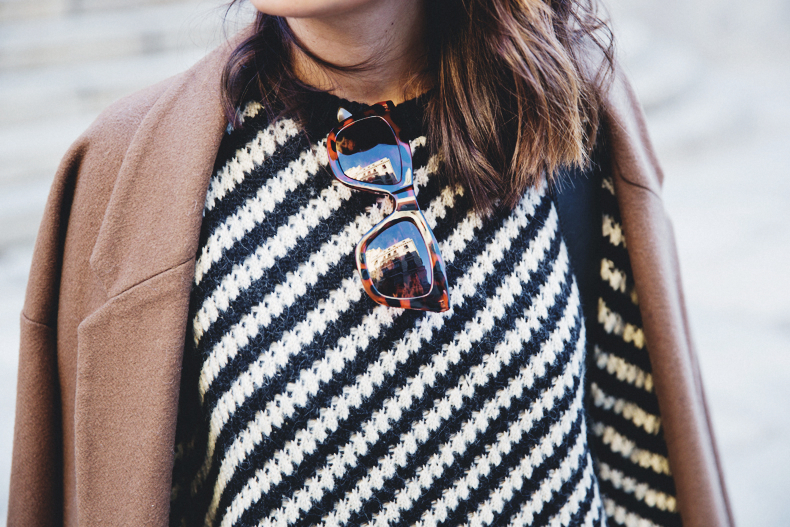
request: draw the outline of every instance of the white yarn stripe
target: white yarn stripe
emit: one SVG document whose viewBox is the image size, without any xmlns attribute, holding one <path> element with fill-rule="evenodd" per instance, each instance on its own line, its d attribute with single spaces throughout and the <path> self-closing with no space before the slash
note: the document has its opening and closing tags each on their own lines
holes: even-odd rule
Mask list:
<svg viewBox="0 0 790 527">
<path fill-rule="evenodd" d="M 219 432 L 238 406 L 265 381 L 264 377 L 271 377 L 287 362 L 288 356 L 301 350 L 301 345 L 309 342 L 316 333 L 323 331 L 328 323 L 336 319 L 362 297 L 362 289 L 357 275 L 352 270 L 353 275 L 341 281 L 341 287 L 331 292 L 328 299 L 324 301 L 293 329 L 276 342 L 239 376 L 231 387 L 219 400 L 211 415 L 209 441 L 206 461 L 196 481 L 200 483 L 210 467 L 210 461 Z M 272 318 L 294 303 L 305 290 L 295 290 L 300 286 L 290 281 L 291 291 L 284 285 L 266 298 L 246 315 L 220 340 L 204 363 L 199 380 L 199 392 L 201 400 L 220 371 L 250 339 L 255 337 L 262 327 L 266 327 Z M 473 235 L 481 220 L 476 215 L 469 214 L 440 248 L 447 262 L 455 258 L 447 247 L 462 248 Z M 424 213 L 429 224 L 436 224 L 435 216 L 446 214 L 446 208 L 454 203 L 454 193 L 448 188 L 434 200 Z M 319 264 L 331 260 L 332 251 L 337 252 L 337 247 L 329 242 L 319 250 L 318 256 L 310 261 Z M 354 225 L 363 224 L 362 233 L 366 232 L 364 216 Z M 307 270 L 299 275 L 306 280 Z"/>
<path fill-rule="evenodd" d="M 299 127 L 292 119 L 282 119 L 272 123 L 266 128 L 258 132 L 255 138 L 236 151 L 236 153 L 211 179 L 206 197 L 205 206 L 205 211 L 211 211 L 219 201 L 241 182 L 252 170 L 275 152 L 280 146 L 299 133 Z M 255 105 L 248 105 L 243 115 L 247 115 L 250 110 L 250 117 L 257 113 Z"/>
<path fill-rule="evenodd" d="M 599 297 L 598 302 L 598 321 L 607 333 L 619 336 L 627 343 L 632 343 L 636 348 L 641 349 L 645 346 L 645 337 L 642 328 L 626 322 L 620 314 L 613 311 L 607 306 L 603 299 Z"/>
<path fill-rule="evenodd" d="M 614 262 L 604 257 L 601 262 L 600 276 L 602 280 L 608 284 L 614 291 L 626 294 L 634 305 L 638 305 L 638 298 L 635 287 L 627 287 L 628 280 L 628 276 L 626 272 L 616 268 Z"/>
<path fill-rule="evenodd" d="M 455 307 L 464 302 L 464 297 L 476 294 L 476 288 L 493 269 L 493 264 L 501 259 L 512 241 L 526 225 L 545 192 L 545 187 L 538 192 L 530 192 L 522 201 L 511 216 L 503 224 L 469 270 L 449 292 L 451 309 L 443 313 L 431 313 L 418 324 L 398 345 L 411 347 L 412 353 L 417 351 L 421 342 L 430 338 L 435 328 L 441 327 L 445 318 L 451 316 Z M 317 447 L 314 435 L 302 444 L 289 443 L 287 447 L 275 454 L 271 460 L 250 479 L 245 487 L 234 499 L 223 521 L 223 525 L 232 525 L 249 505 L 255 502 L 285 475 L 295 469 L 294 459 L 300 460 L 305 452 L 311 452 Z M 352 330 L 349 336 L 341 339 L 334 351 L 354 354 L 357 350 L 367 346 L 371 337 L 376 337 L 385 322 L 375 318 L 382 310 L 388 313 L 387 326 L 403 311 L 380 306 L 358 326 Z M 448 239 L 440 244 L 440 249 L 446 262 L 454 260 L 456 252 L 462 250 L 481 224 L 478 216 L 470 213 L 456 228 Z M 220 498 L 215 494 L 209 516 L 217 511 L 214 503 Z M 295 448 L 296 459 L 291 456 L 287 448 Z"/>
<path fill-rule="evenodd" d="M 238 466 L 259 443 L 295 411 L 297 397 L 300 402 L 318 392 L 321 384 L 332 378 L 334 372 L 326 363 L 343 364 L 328 357 L 301 372 L 299 381 L 291 385 L 258 413 L 227 451 L 221 465 L 215 494 L 220 496 Z M 293 448 L 306 443 L 308 438 L 318 437 L 321 442 L 348 417 L 349 411 L 362 405 L 375 388 L 396 372 L 397 366 L 407 360 L 410 355 L 419 349 L 418 345 L 401 345 L 394 350 L 381 354 L 378 360 L 369 366 L 366 372 L 355 379 L 355 383 L 344 388 L 342 395 L 334 397 L 328 406 L 320 410 L 318 419 L 309 422 L 307 428 L 297 433 L 293 443 Z M 495 322 L 492 313 L 498 319 L 504 315 L 504 309 L 514 301 L 521 291 L 521 282 L 529 279 L 530 272 L 534 272 L 545 256 L 557 227 L 557 213 L 550 215 L 544 227 L 531 242 L 512 274 L 503 281 L 501 292 L 496 301 L 489 299 L 488 304 L 477 316 L 466 332 L 476 336 L 461 338 L 457 335 L 451 348 L 442 356 L 453 355 L 457 361 L 461 357 L 457 352 L 459 341 L 463 343 L 459 351 L 467 351 L 470 344 L 492 328 Z M 550 293 L 557 294 L 567 271 L 568 259 L 566 250 L 563 245 L 554 270 L 546 285 L 541 288 L 542 295 L 535 298 L 536 303 Z M 413 388 L 414 382 L 436 381 L 429 369 L 436 368 L 435 376 L 443 375 L 449 365 L 443 362 L 440 369 L 433 366 L 421 372 L 421 376 L 407 380 L 406 393 L 417 393 L 425 387 Z M 542 307 L 537 315 L 544 316 L 547 312 Z M 421 338 L 418 332 L 410 337 Z M 285 449 L 291 455 L 290 446 Z M 332 353 L 341 353 L 340 349 Z"/>
<path fill-rule="evenodd" d="M 645 468 L 650 469 L 659 474 L 671 475 L 668 459 L 664 456 L 637 447 L 635 442 L 618 432 L 612 427 L 599 422 L 594 422 L 591 428 L 595 435 L 602 438 L 603 443 L 609 447 L 613 453 L 620 454 L 623 458 L 628 459 L 633 463 Z"/>
<path fill-rule="evenodd" d="M 658 434 L 660 429 L 661 421 L 660 417 L 647 412 L 633 402 L 620 398 L 609 395 L 601 389 L 597 383 L 593 382 L 590 387 L 590 392 L 592 396 L 595 406 L 614 412 L 616 414 L 621 415 L 638 427 L 643 429 L 647 432 L 654 435 Z"/>
<path fill-rule="evenodd" d="M 615 291 L 626 293 L 627 289 L 627 273 L 616 268 L 614 262 L 608 259 L 604 258 L 601 261 L 600 277 L 605 282 Z"/>
<path fill-rule="evenodd" d="M 643 502 L 649 506 L 657 508 L 663 511 L 673 512 L 677 512 L 677 503 L 675 497 L 650 487 L 645 483 L 640 482 L 633 478 L 625 475 L 622 471 L 618 470 L 603 462 L 599 462 L 599 479 L 609 481 L 614 487 L 634 496 L 638 500 Z"/>
<path fill-rule="evenodd" d="M 616 523 L 628 527 L 662 527 L 634 513 L 617 504 L 614 500 L 608 498 L 604 498 L 604 505 L 607 517 Z"/>
<path fill-rule="evenodd" d="M 602 351 L 599 346 L 594 346 L 594 357 L 597 368 L 604 369 L 610 374 L 615 375 L 618 380 L 626 382 L 636 387 L 652 393 L 653 389 L 653 382 L 651 374 L 615 355 Z"/>
<path fill-rule="evenodd" d="M 602 188 L 605 189 L 610 192 L 610 194 L 614 196 L 615 194 L 614 184 L 612 178 L 608 176 L 606 176 L 602 178 Z"/>
<path fill-rule="evenodd" d="M 588 453 L 584 458 L 584 470 L 581 478 L 568 500 L 557 514 L 549 520 L 548 527 L 567 527 L 570 523 L 575 513 L 578 512 L 581 504 L 588 494 L 595 481 L 593 471 L 592 461 Z M 600 503 L 596 504 L 593 498 L 590 505 L 591 509 L 599 509 Z"/>
<path fill-rule="evenodd" d="M 248 341 L 306 292 L 306 287 L 318 280 L 318 272 L 315 268 L 332 262 L 335 257 L 339 260 L 341 250 L 350 252 L 363 234 L 389 213 L 385 209 L 380 215 L 370 211 L 370 222 L 363 216 L 346 229 L 351 234 L 345 237 L 346 247 L 334 237 L 293 274 L 286 283 L 281 284 L 247 315 L 220 341 L 204 364 L 199 383 L 201 401 L 216 376 Z M 210 468 L 217 437 L 225 424 L 245 400 L 288 361 L 288 355 L 300 352 L 299 343 L 292 340 L 302 334 L 300 342 L 313 336 L 308 330 L 321 330 L 351 306 L 350 302 L 362 299 L 362 288 L 355 274 L 341 281 L 341 288 L 331 292 L 328 303 L 319 305 L 292 333 L 297 336 L 285 335 L 281 341 L 294 345 L 277 347 L 275 343 L 239 376 L 229 390 L 221 396 L 211 416 L 207 457 L 196 481 L 198 486 Z M 261 413 L 266 416 L 277 415 L 275 420 L 279 423 L 294 412 L 297 406 L 305 405 L 307 393 L 316 393 L 321 381 L 326 382 L 332 375 L 334 368 L 344 364 L 349 357 L 339 363 L 330 354 L 301 372 L 297 382 L 289 384 L 284 393 L 277 396 Z M 444 215 L 447 207 L 453 206 L 455 193 L 448 187 L 431 204 L 425 212 L 426 219 Z M 235 442 L 247 445 L 244 431 Z M 350 350 L 335 350 L 335 355 L 342 355 Z M 331 306 L 337 306 L 334 317 L 329 311 Z M 322 274 L 329 270 L 323 267 Z"/>
<path fill-rule="evenodd" d="M 322 331 L 328 321 L 337 319 L 340 313 L 329 308 L 345 299 L 359 301 L 362 289 L 355 272 L 352 278 L 345 278 L 342 287 L 330 293 L 329 301 L 309 313 L 304 321 L 288 334 L 284 335 L 281 341 L 273 344 L 269 351 L 261 354 L 258 360 L 237 381 L 233 386 L 253 387 L 253 383 L 258 373 L 270 376 L 276 373 L 270 368 L 286 363 L 289 348 L 296 351 L 300 349 L 293 340 L 298 335 L 308 333 L 311 339 L 313 334 Z M 251 314 L 245 316 L 218 345 L 224 347 L 225 354 L 215 353 L 214 349 L 210 358 L 206 362 L 219 363 L 210 371 L 204 370 L 201 375 L 201 393 L 205 393 L 210 383 L 228 361 L 234 357 L 239 347 L 257 334 L 259 327 L 267 325 L 272 311 L 266 311 L 266 301 L 253 308 Z M 456 228 L 448 239 L 439 244 L 445 263 L 454 261 L 455 253 L 462 250 L 468 241 L 474 237 L 475 231 L 481 224 L 479 217 L 470 213 Z M 510 237 L 505 241 L 509 247 L 509 239 L 516 235 L 519 228 L 524 228 L 541 197 L 537 194 L 530 199 L 525 199 L 515 219 L 511 218 L 499 232 L 500 238 Z M 451 197 L 444 193 L 425 211 L 427 222 L 435 224 L 435 215 L 444 213 L 445 207 L 452 203 Z M 240 397 L 228 395 L 232 389 L 220 399 L 210 421 L 214 422 L 217 412 L 232 414 L 236 407 L 232 402 Z M 465 286 L 463 295 L 474 294 L 474 285 Z M 342 311 L 347 310 L 351 305 L 345 301 Z M 218 421 L 220 428 L 228 419 Z M 252 391 L 243 396 L 242 402 Z M 233 344 L 240 345 L 234 349 Z M 462 280 L 460 284 L 467 283 Z M 260 372 L 255 368 L 261 368 Z"/>
<path fill-rule="evenodd" d="M 597 524 L 602 527 L 606 527 L 605 516 L 605 512 L 603 515 L 603 505 L 599 491 L 599 487 L 597 484 L 593 486 L 593 505 L 587 513 L 583 527 L 593 527 L 595 523 L 600 519 L 603 520 Z M 600 517 L 604 515 L 604 519 Z"/>
<path fill-rule="evenodd" d="M 195 284 L 199 285 L 206 272 L 221 258 L 224 251 L 232 246 L 257 225 L 285 199 L 287 193 L 295 190 L 317 172 L 320 167 L 327 164 L 327 155 L 323 140 L 309 150 L 303 151 L 299 157 L 267 181 L 257 192 L 255 196 L 250 198 L 213 231 L 206 242 L 196 263 L 195 276 Z M 349 189 L 336 183 L 337 190 L 348 198 L 351 194 Z"/>
<path fill-rule="evenodd" d="M 502 368 L 502 360 L 508 359 L 523 342 L 524 335 L 539 327 L 539 323 L 535 318 L 528 328 L 522 319 L 516 323 L 521 332 L 514 330 L 508 333 L 499 353 L 490 356 L 457 383 L 459 388 L 453 389 L 440 400 L 435 401 L 435 406 L 419 420 L 414 422 L 410 431 L 403 434 L 398 445 L 390 449 L 390 453 L 378 460 L 378 466 L 370 470 L 344 498 L 335 505 L 335 510 L 324 518 L 324 524 L 337 527 L 348 522 L 351 514 L 358 511 L 372 494 L 394 476 L 398 466 L 404 466 L 422 443 L 429 439 L 429 434 L 439 428 L 463 403 L 464 397 L 471 397 L 477 386 L 482 386 Z M 425 389 L 434 385 L 438 378 L 443 377 L 448 367 L 460 360 L 461 352 L 465 353 L 495 325 L 494 317 L 499 318 L 504 315 L 503 309 L 492 314 L 490 310 L 497 301 L 496 297 L 489 300 L 488 309 L 477 313 L 473 320 L 488 320 L 485 324 L 472 323 L 461 333 L 455 337 L 449 351 L 433 357 L 433 364 L 421 370 L 420 375 L 411 379 L 398 395 L 384 404 L 385 411 L 379 412 L 381 417 L 372 438 L 365 437 L 365 442 L 373 446 L 389 428 L 389 421 L 396 422 L 404 410 L 408 410 Z M 288 524 L 296 520 L 304 504 L 300 503 L 301 489 L 292 498 L 283 501 L 283 506 L 258 525 L 265 527 L 283 526 L 282 518 L 292 518 Z M 496 415 L 498 408 L 494 399 L 476 424 L 481 427 Z M 563 319 L 556 333 L 563 337 L 570 338 L 570 320 Z M 352 468 L 357 465 L 358 455 L 356 451 L 353 455 L 343 459 L 344 464 Z M 560 292 L 560 284 L 555 284 L 553 288 L 542 290 L 552 298 Z M 543 304 L 530 312 L 535 316 L 546 308 Z M 322 498 L 321 494 L 315 495 L 308 489 L 313 502 Z M 538 363 L 534 369 L 545 372 L 545 364 Z M 335 471 L 334 478 L 343 477 L 345 471 Z M 556 334 L 546 342 L 556 344 Z M 554 353 L 559 351 L 555 346 L 551 348 Z M 509 301 L 504 294 L 501 300 Z M 578 294 L 575 298 L 578 310 Z M 544 299 L 538 296 L 536 302 Z M 390 410 L 390 405 L 397 410 Z M 502 395 L 503 401 L 507 394 Z"/>
<path fill-rule="evenodd" d="M 626 239 L 622 228 L 620 224 L 614 220 L 611 216 L 604 214 L 603 216 L 602 231 L 603 235 L 608 238 L 610 243 L 614 246 L 622 244 L 623 248 L 626 248 Z"/>
<path fill-rule="evenodd" d="M 255 117 L 264 107 L 260 102 L 256 101 L 250 101 L 246 106 L 243 112 L 239 116 L 240 123 L 243 123 L 247 119 Z"/>
<path fill-rule="evenodd" d="M 524 482 L 532 477 L 533 471 L 554 453 L 556 447 L 563 443 L 577 417 L 582 410 L 583 390 L 576 390 L 574 401 L 561 418 L 551 426 L 549 433 L 543 436 L 539 444 L 532 448 L 510 472 L 497 488 L 491 491 L 488 498 L 478 506 L 477 510 L 468 515 L 466 525 L 470 527 L 483 527 L 489 525 L 494 519 L 495 515 L 501 513 L 504 507 L 523 486 Z M 585 433 L 581 432 L 577 436 L 575 443 L 561 463 L 559 468 L 551 470 L 542 481 L 539 487 L 522 506 L 519 512 L 511 521 L 511 525 L 532 525 L 533 516 L 538 514 L 551 497 L 572 474 L 571 469 L 578 467 L 579 459 L 584 456 L 587 446 Z M 499 462 L 498 456 L 480 469 L 476 466 L 469 470 L 460 487 L 456 485 L 460 496 L 466 496 L 471 489 L 476 489 L 480 483 L 479 476 L 488 474 L 492 465 Z M 459 500 L 457 495 L 452 495 L 452 508 L 435 506 L 424 514 L 417 527 L 435 527 L 446 515 L 446 509 L 453 510 L 457 507 Z M 523 417 L 505 433 L 501 435 L 503 439 L 513 434 L 513 428 L 521 423 Z M 449 492 L 438 501 L 443 503 L 451 497 Z M 580 339 L 581 349 L 585 344 Z M 542 405 L 548 410 L 550 406 Z"/>
<path fill-rule="evenodd" d="M 266 182 L 258 191 L 254 197 L 250 198 L 213 231 L 206 242 L 196 263 L 195 276 L 195 284 L 199 285 L 206 272 L 221 258 L 224 251 L 232 246 L 257 225 L 285 199 L 287 192 L 291 192 L 303 184 L 323 166 L 327 166 L 328 160 L 325 145 L 326 141 L 325 138 L 310 149 L 302 152 L 299 157 Z M 332 186 L 321 193 L 330 192 L 323 198 L 329 201 L 349 199 L 352 194 L 350 189 L 334 181 Z M 294 215 L 288 225 L 299 239 L 307 234 L 307 226 L 295 220 Z M 222 188 L 231 186 L 221 192 L 223 196 L 231 188 L 241 181 L 220 177 L 214 179 L 226 182 L 217 184 Z M 217 199 L 208 195 L 205 210 L 210 210 Z M 241 150 L 236 153 L 243 157 L 247 155 L 245 150 Z M 412 144 L 421 144 L 418 137 Z M 243 170 L 238 177 L 244 178 Z M 245 159 L 247 165 L 253 161 Z M 259 156 L 258 164 L 264 159 Z M 313 216 L 306 212 L 308 218 Z M 338 201 L 335 208 L 340 207 Z"/>
<path fill-rule="evenodd" d="M 315 334 L 323 332 L 328 323 L 338 319 L 340 315 L 361 299 L 363 292 L 357 273 L 353 273 L 352 277 L 342 280 L 340 288 L 331 292 L 327 301 L 322 301 L 292 330 L 284 335 L 280 341 L 273 343 L 267 351 L 260 354 L 256 362 L 250 365 L 234 382 L 230 389 L 221 396 L 211 414 L 206 459 L 193 484 L 193 491 L 200 485 L 210 469 L 216 441 L 223 427 L 241 404 L 268 378 L 274 375 L 289 360 L 289 356 L 298 353 L 311 341 Z M 358 349 L 352 346 L 344 347 L 343 342 L 360 342 L 366 346 L 370 337 L 375 337 L 382 327 L 388 326 L 402 312 L 380 305 L 349 335 L 343 338 L 333 353 L 337 356 L 344 357 L 343 365 Z M 454 260 L 454 250 L 462 249 L 481 224 L 479 217 L 470 212 L 445 242 L 440 243 L 440 249 L 446 261 Z M 261 325 L 268 324 L 267 312 L 253 307 L 253 312 L 245 316 L 230 333 L 241 332 L 243 338 L 252 338 Z M 425 212 L 426 220 L 431 223 L 435 209 L 431 207 Z M 305 392 L 296 394 L 304 404 Z M 246 336 L 252 331 L 256 332 L 251 336 Z M 228 348 L 233 342 L 227 342 Z M 218 501 L 218 496 L 211 502 Z"/>
<path fill-rule="evenodd" d="M 521 397 L 524 389 L 531 388 L 536 380 L 545 376 L 547 366 L 555 361 L 558 353 L 570 337 L 570 325 L 575 319 L 579 303 L 576 288 L 569 300 L 565 315 L 550 338 L 541 347 L 541 351 L 530 359 L 509 382 L 507 387 L 502 389 L 466 422 L 417 472 L 396 495 L 394 499 L 383 506 L 367 526 L 383 527 L 399 519 L 401 512 L 411 509 L 415 501 L 431 488 L 435 481 L 441 477 L 446 467 L 452 466 L 456 458 L 464 455 L 468 446 L 474 443 L 503 408 L 509 408 L 513 400 Z M 423 443 L 429 438 L 428 433 L 434 431 L 457 410 L 463 406 L 463 399 L 471 399 L 477 387 L 485 385 L 512 357 L 531 336 L 532 332 L 539 327 L 543 307 L 534 304 L 524 312 L 524 318 L 516 322 L 516 327 L 507 334 L 494 353 L 486 356 L 472 372 L 464 377 L 420 420 L 413 423 L 411 431 L 401 437 L 401 443 L 358 483 L 356 489 L 345 497 L 344 504 L 335 506 L 335 511 L 324 519 L 324 525 L 338 525 L 347 523 L 349 514 L 359 509 L 366 497 L 383 485 L 382 478 L 391 479 L 396 469 L 395 465 L 404 466 L 408 461 L 401 449 L 412 455 L 417 443 Z M 555 396 L 562 396 L 562 390 L 572 386 L 575 377 L 579 376 L 581 368 L 581 355 L 577 347 L 563 376 L 553 382 L 553 388 L 544 391 L 543 396 L 552 389 Z M 533 299 L 536 304 L 546 294 L 542 291 Z"/>
<path fill-rule="evenodd" d="M 240 294 L 275 264 L 276 259 L 284 256 L 320 222 L 327 219 L 353 195 L 351 190 L 336 181 L 332 186 L 322 191 L 320 196 L 312 199 L 279 228 L 276 234 L 262 243 L 243 263 L 235 265 L 230 273 L 224 276 L 219 286 L 205 300 L 193 319 L 193 335 L 196 346 L 208 329 Z M 393 205 L 391 200 L 382 199 L 361 213 L 339 233 L 334 235 L 326 242 L 283 283 L 258 306 L 273 305 L 275 310 L 289 306 L 306 291 L 306 287 L 315 283 L 343 257 L 351 253 L 359 240 L 365 233 L 391 213 Z M 425 212 L 426 218 L 436 216 L 443 218 L 446 214 L 446 208 L 454 206 L 455 194 L 448 186 L 430 205 Z M 205 362 L 201 374 L 200 392 L 202 397 L 213 379 L 226 362 L 218 362 L 212 358 Z M 429 174 L 435 172 L 437 162 L 435 157 L 415 173 L 416 187 L 427 184 Z M 283 305 L 285 299 L 291 302 Z"/>
</svg>

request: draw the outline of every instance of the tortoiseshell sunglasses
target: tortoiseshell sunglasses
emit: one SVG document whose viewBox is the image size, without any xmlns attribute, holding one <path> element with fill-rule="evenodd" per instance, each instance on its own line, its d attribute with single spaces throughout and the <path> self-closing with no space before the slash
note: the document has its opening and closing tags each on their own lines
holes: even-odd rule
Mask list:
<svg viewBox="0 0 790 527">
<path fill-rule="evenodd" d="M 390 196 L 394 201 L 394 211 L 365 234 L 355 247 L 356 263 L 365 291 L 377 303 L 393 307 L 439 312 L 449 310 L 446 273 L 437 242 L 417 202 L 414 190 L 411 152 L 408 144 L 400 138 L 401 131 L 389 115 L 393 104 L 389 101 L 376 104 L 353 116 L 341 108 L 338 113 L 339 126 L 330 132 L 327 141 L 329 163 L 335 177 L 342 183 L 352 188 Z"/>
</svg>

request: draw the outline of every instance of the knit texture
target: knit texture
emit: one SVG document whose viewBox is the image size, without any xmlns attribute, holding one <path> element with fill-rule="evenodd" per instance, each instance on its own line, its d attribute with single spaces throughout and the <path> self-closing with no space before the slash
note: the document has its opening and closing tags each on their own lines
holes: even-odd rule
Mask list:
<svg viewBox="0 0 790 527">
<path fill-rule="evenodd" d="M 609 388 L 608 378 L 621 378 L 604 360 L 630 340 L 606 318 L 618 304 L 602 293 L 600 325 L 588 320 L 589 328 L 617 344 L 596 347 L 593 363 L 601 380 L 585 389 L 586 326 L 554 203 L 544 188 L 531 189 L 514 210 L 482 217 L 474 213 L 462 189 L 446 185 L 421 133 L 424 100 L 416 99 L 397 106 L 392 114 L 412 147 L 417 199 L 437 239 L 447 268 L 451 310 L 441 314 L 380 307 L 366 296 L 355 269 L 353 250 L 360 237 L 393 210 L 388 199 L 344 188 L 328 173 L 325 141 L 339 104 L 353 111 L 359 107 L 325 94 L 315 94 L 304 127 L 286 117 L 270 121 L 256 102 L 243 108 L 244 125 L 224 136 L 206 200 L 190 313 L 190 344 L 185 351 L 171 508 L 172 525 L 270 526 L 345 525 L 603 525 L 605 511 L 625 525 L 650 525 L 674 506 L 671 485 L 658 485 L 639 455 L 622 450 L 632 431 L 645 422 L 635 408 L 660 421 L 655 406 L 622 407 L 632 400 Z M 666 460 L 657 422 L 645 435 L 657 444 L 650 452 Z M 624 464 L 640 468 L 639 479 Z"/>
<path fill-rule="evenodd" d="M 601 184 L 600 195 L 602 214 L 600 276 L 601 282 L 597 307 L 597 320 L 588 320 L 590 357 L 587 378 L 590 399 L 588 406 L 591 446 L 595 454 L 598 478 L 609 522 L 630 527 L 681 526 L 667 453 L 667 448 L 663 437 L 658 402 L 654 391 L 649 357 L 623 229 L 611 174 L 604 173 Z"/>
</svg>

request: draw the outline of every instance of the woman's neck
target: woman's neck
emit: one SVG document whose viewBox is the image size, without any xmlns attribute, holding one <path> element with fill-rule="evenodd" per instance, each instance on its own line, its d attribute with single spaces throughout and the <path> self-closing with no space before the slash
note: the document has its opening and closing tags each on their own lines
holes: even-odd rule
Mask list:
<svg viewBox="0 0 790 527">
<path fill-rule="evenodd" d="M 369 104 L 385 100 L 400 102 L 425 90 L 430 83 L 419 77 L 416 82 L 410 82 L 425 59 L 425 18 L 424 0 L 395 0 L 391 1 L 370 2 L 351 12 L 311 18 L 287 18 L 289 26 L 304 46 L 318 57 L 339 66 L 365 65 L 362 69 L 343 72 L 320 66 L 298 49 L 293 52 L 295 74 L 305 83 L 330 92 L 340 97 Z"/>
</svg>

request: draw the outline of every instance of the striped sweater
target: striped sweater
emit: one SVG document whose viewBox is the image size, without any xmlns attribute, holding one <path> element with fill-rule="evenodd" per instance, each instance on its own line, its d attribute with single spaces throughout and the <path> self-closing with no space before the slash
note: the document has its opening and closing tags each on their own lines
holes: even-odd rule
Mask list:
<svg viewBox="0 0 790 527">
<path fill-rule="evenodd" d="M 553 198 L 545 188 L 529 189 L 515 209 L 480 217 L 461 188 L 447 185 L 422 133 L 423 98 L 405 102 L 392 111 L 412 148 L 417 199 L 438 241 L 447 269 L 451 310 L 444 313 L 413 312 L 377 305 L 365 295 L 355 268 L 353 250 L 360 237 L 393 210 L 388 199 L 344 188 L 328 172 L 325 141 L 341 100 L 325 93 L 312 96 L 304 123 L 285 117 L 271 121 L 254 101 L 242 108 L 243 126 L 228 131 L 221 144 L 206 199 L 190 311 L 189 344 L 185 350 L 171 504 L 171 525 L 243 526 L 560 525 L 602 525 L 606 522 L 641 526 L 678 524 L 672 485 L 626 251 L 610 180 L 603 179 L 605 253 L 602 260 L 598 318 L 584 322 L 580 297 Z M 359 106 L 345 101 L 341 104 L 352 111 Z"/>
</svg>

